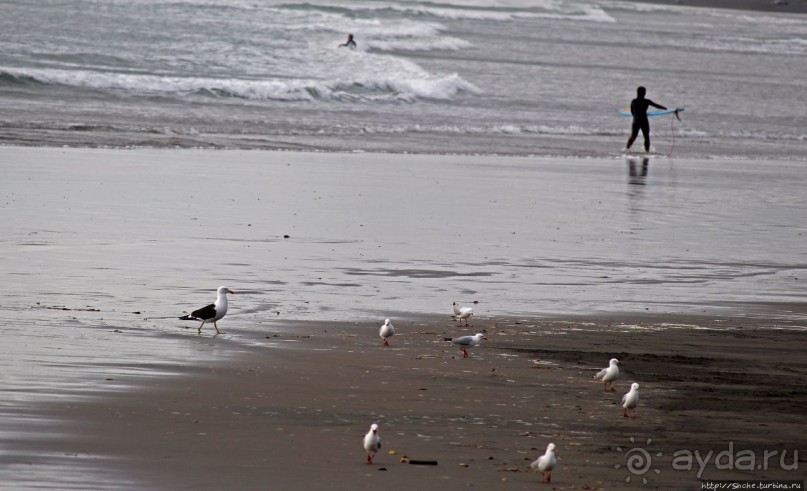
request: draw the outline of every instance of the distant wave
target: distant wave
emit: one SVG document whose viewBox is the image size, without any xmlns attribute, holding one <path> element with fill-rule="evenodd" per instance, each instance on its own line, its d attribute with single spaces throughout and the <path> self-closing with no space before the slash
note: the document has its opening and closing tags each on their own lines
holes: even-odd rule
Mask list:
<svg viewBox="0 0 807 491">
<path fill-rule="evenodd" d="M 445 26 L 436 22 L 412 21 L 406 19 L 402 20 L 383 22 L 373 22 L 368 25 L 362 26 L 363 38 L 370 37 L 423 38 L 428 38 L 440 36 L 442 32 L 446 30 Z"/>
<path fill-rule="evenodd" d="M 254 100 L 301 101 L 328 100 L 348 102 L 413 102 L 418 99 L 450 100 L 460 92 L 481 93 L 480 89 L 456 74 L 442 76 L 408 77 L 396 77 L 392 74 L 386 77 L 362 78 L 346 81 L 325 81 L 294 79 L 257 80 L 168 76 L 80 70 L 40 69 L 19 69 L 0 68 L 0 84 L 31 84 L 58 85 L 101 90 L 118 90 L 148 93 L 162 93 L 178 95 L 201 95 L 240 98 Z"/>
<path fill-rule="evenodd" d="M 456 51 L 472 47 L 472 44 L 464 40 L 450 37 L 446 37 L 435 39 L 426 39 L 408 38 L 381 40 L 369 40 L 364 43 L 368 48 L 380 51 L 394 51 L 398 50 L 405 51 Z"/>
<path fill-rule="evenodd" d="M 691 15 L 695 13 L 700 17 L 720 18 L 751 23 L 761 23 L 782 25 L 801 26 L 807 25 L 807 19 L 772 15 L 765 13 L 751 13 L 741 10 L 695 6 L 670 5 L 615 0 L 602 2 L 602 5 L 607 9 L 616 9 L 647 13 L 658 12 L 685 14 Z"/>
<path fill-rule="evenodd" d="M 0 87 L 5 86 L 21 86 L 39 84 L 43 83 L 33 76 L 0 70 Z"/>
<path fill-rule="evenodd" d="M 576 125 L 528 125 L 499 123 L 474 125 L 460 124 L 455 125 L 437 124 L 374 124 L 370 125 L 356 124 L 331 125 L 326 128 L 317 127 L 316 133 L 320 136 L 333 136 L 367 134 L 383 135 L 408 134 L 490 136 L 502 135 L 525 136 L 592 137 L 624 137 L 627 133 L 625 128 L 616 128 L 588 127 Z M 675 129 L 676 138 L 715 138 L 791 142 L 807 141 L 807 134 L 771 134 L 759 132 L 723 132 L 709 133 L 694 129 Z M 276 128 L 272 133 L 277 135 L 302 136 L 310 134 L 309 129 L 297 127 L 298 128 Z M 671 135 L 666 131 L 662 130 L 655 135 L 660 139 L 668 139 Z"/>
<path fill-rule="evenodd" d="M 361 82 L 361 86 L 383 90 L 390 90 L 406 94 L 410 94 L 418 98 L 447 100 L 453 98 L 460 92 L 467 92 L 477 94 L 483 93 L 481 90 L 471 83 L 466 81 L 456 74 L 452 74 L 447 76 L 429 79 L 408 78 L 400 79 L 396 78 L 376 79 L 369 79 Z"/>
<path fill-rule="evenodd" d="M 544 12 L 526 11 L 493 10 L 485 9 L 453 8 L 426 6 L 395 6 L 390 9 L 403 13 L 425 15 L 451 20 L 509 21 L 521 18 L 541 18 L 559 20 L 565 20 L 599 22 L 615 22 L 614 18 L 597 6 L 592 5 L 565 12 L 560 10 Z"/>
<path fill-rule="evenodd" d="M 555 2 L 547 2 L 539 6 L 547 12 L 539 12 L 532 8 L 518 10 L 501 8 L 497 9 L 478 7 L 450 6 L 441 6 L 437 3 L 423 4 L 400 4 L 388 3 L 366 4 L 346 4 L 332 3 L 322 4 L 311 2 L 303 3 L 287 3 L 277 6 L 281 8 L 297 9 L 302 8 L 332 11 L 355 12 L 369 11 L 376 12 L 388 11 L 393 13 L 420 16 L 427 16 L 450 20 L 510 21 L 520 18 L 542 18 L 560 20 L 587 21 L 592 22 L 614 22 L 616 20 L 595 4 L 570 7 L 566 4 L 559 5 Z"/>
<path fill-rule="evenodd" d="M 333 136 L 363 134 L 417 134 L 472 135 L 545 135 L 568 136 L 610 136 L 625 135 L 625 130 L 613 130 L 598 128 L 588 128 L 574 125 L 568 126 L 526 125 L 510 124 L 453 125 L 412 124 L 370 125 L 355 124 L 337 125 L 332 125 L 327 128 L 319 128 L 317 135 L 329 135 Z M 281 130 L 276 134 L 293 135 L 303 135 L 307 133 L 303 128 Z"/>
<path fill-rule="evenodd" d="M 708 38 L 682 38 L 677 49 L 685 50 L 722 53 L 775 55 L 788 56 L 807 56 L 807 40 L 798 38 L 766 39 L 739 37 L 715 37 Z M 646 46 L 653 49 L 659 46 L 652 44 L 652 39 Z"/>
<path fill-rule="evenodd" d="M 621 143 L 626 131 L 593 127 L 502 124 L 481 125 L 375 124 L 345 124 L 309 125 L 284 124 L 261 126 L 260 133 L 265 137 L 309 137 L 342 138 L 348 141 L 358 138 L 370 138 L 374 135 L 400 135 L 403 139 L 407 135 L 426 135 L 449 138 L 463 136 L 481 138 L 493 138 L 504 135 L 513 137 L 530 138 L 550 137 L 567 138 L 571 140 L 593 137 L 618 138 Z M 169 125 L 145 126 L 115 125 L 84 123 L 68 123 L 55 121 L 39 122 L 0 122 L 0 129 L 35 130 L 39 132 L 52 130 L 86 134 L 95 134 L 98 141 L 105 141 L 101 134 L 107 133 L 136 132 L 194 138 L 200 135 L 201 131 L 191 126 L 173 126 Z M 787 143 L 807 141 L 807 134 L 770 134 L 750 132 L 721 132 L 710 134 L 694 130 L 684 130 L 675 132 L 682 142 L 688 138 L 714 138 L 716 147 L 730 145 L 734 139 Z M 235 128 L 217 126 L 204 128 L 204 134 L 221 136 L 242 134 Z M 140 141 L 140 145 L 161 147 L 166 143 L 156 140 L 151 144 Z M 669 143 L 669 134 L 658 134 L 657 141 Z M 195 140 L 188 140 L 188 145 L 196 145 Z M 741 152 L 731 158 L 743 158 Z M 178 145 L 177 141 L 172 140 L 169 146 Z"/>
<path fill-rule="evenodd" d="M 794 141 L 803 142 L 807 141 L 807 134 L 802 134 L 780 133 L 774 134 L 751 131 L 724 131 L 722 132 L 718 132 L 717 136 L 729 139 L 751 140 L 782 141 Z"/>
</svg>

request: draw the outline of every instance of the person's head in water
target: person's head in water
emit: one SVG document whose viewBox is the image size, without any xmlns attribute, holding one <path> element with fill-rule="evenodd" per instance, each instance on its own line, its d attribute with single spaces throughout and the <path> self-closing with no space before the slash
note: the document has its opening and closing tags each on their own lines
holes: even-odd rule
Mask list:
<svg viewBox="0 0 807 491">
<path fill-rule="evenodd" d="M 348 36 L 347 40 L 344 44 L 340 44 L 339 47 L 343 47 L 356 48 L 356 42 L 355 42 L 353 34 L 351 33 L 352 34 L 348 34 Z"/>
<path fill-rule="evenodd" d="M 637 97 L 640 98 L 640 99 L 645 97 L 646 93 L 646 88 L 642 86 L 639 86 L 637 89 Z"/>
</svg>

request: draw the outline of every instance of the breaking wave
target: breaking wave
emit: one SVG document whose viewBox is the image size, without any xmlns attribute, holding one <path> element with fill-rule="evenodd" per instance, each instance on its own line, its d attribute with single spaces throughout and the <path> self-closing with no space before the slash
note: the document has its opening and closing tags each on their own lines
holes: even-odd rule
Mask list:
<svg viewBox="0 0 807 491">
<path fill-rule="evenodd" d="M 421 77 L 407 76 L 366 77 L 353 80 L 314 80 L 292 79 L 259 80 L 168 76 L 80 70 L 36 69 L 17 70 L 11 69 L 0 69 L 0 83 L 60 85 L 87 89 L 131 91 L 137 93 L 150 93 L 178 95 L 197 95 L 241 98 L 250 100 L 305 101 L 326 100 L 348 102 L 413 102 L 419 99 L 450 100 L 462 92 L 478 94 L 481 90 L 455 73 L 443 76 L 425 75 Z"/>
</svg>

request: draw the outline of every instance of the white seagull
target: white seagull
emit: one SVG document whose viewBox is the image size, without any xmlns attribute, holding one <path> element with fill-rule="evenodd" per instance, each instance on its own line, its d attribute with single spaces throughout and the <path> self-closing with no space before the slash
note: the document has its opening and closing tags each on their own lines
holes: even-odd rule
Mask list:
<svg viewBox="0 0 807 491">
<path fill-rule="evenodd" d="M 466 358 L 469 356 L 467 350 L 476 346 L 480 344 L 483 339 L 487 340 L 482 333 L 478 333 L 472 336 L 465 336 L 454 338 L 444 338 L 444 340 L 449 341 L 456 345 L 460 347 L 464 354 L 463 357 Z"/>
<path fill-rule="evenodd" d="M 639 398 L 639 383 L 633 383 L 629 392 L 623 395 L 622 399 L 623 413 L 623 418 L 628 418 L 627 410 L 632 409 L 633 413 L 632 419 L 637 419 L 637 409 Z"/>
<path fill-rule="evenodd" d="M 222 286 L 217 289 L 217 298 L 214 303 L 194 311 L 189 315 L 179 317 L 180 320 L 194 320 L 201 321 L 198 331 L 200 332 L 205 323 L 213 323 L 217 333 L 221 333 L 218 328 L 216 322 L 221 319 L 226 315 L 228 308 L 228 300 L 226 294 L 234 294 L 235 292 L 226 287 Z"/>
<path fill-rule="evenodd" d="M 547 483 L 551 482 L 551 472 L 557 465 L 557 459 L 554 451 L 555 447 L 555 443 L 549 443 L 545 453 L 537 459 L 531 463 L 530 467 L 535 470 L 542 472 L 542 482 Z"/>
<path fill-rule="evenodd" d="M 367 454 L 367 464 L 372 464 L 375 454 L 381 449 L 381 440 L 378 434 L 378 424 L 372 424 L 370 429 L 364 437 L 363 442 L 363 446 Z"/>
<path fill-rule="evenodd" d="M 388 338 L 392 337 L 395 333 L 394 327 L 391 323 L 390 319 L 385 319 L 384 324 L 380 328 L 379 332 L 379 336 L 384 340 L 384 346 L 389 346 Z"/>
<path fill-rule="evenodd" d="M 593 376 L 595 377 L 593 378 L 601 380 L 604 382 L 604 391 L 609 391 L 608 387 L 610 383 L 610 391 L 614 392 L 613 382 L 617 379 L 619 375 L 619 371 L 618 366 L 619 362 L 616 358 L 612 358 L 609 363 L 609 365 L 607 368 L 603 369 Z"/>
<path fill-rule="evenodd" d="M 465 320 L 465 326 L 470 326 L 468 323 L 468 318 L 473 315 L 473 309 L 470 307 L 462 307 L 457 303 L 453 301 L 453 308 L 454 314 L 460 322 L 460 325 L 462 325 L 462 321 Z"/>
</svg>

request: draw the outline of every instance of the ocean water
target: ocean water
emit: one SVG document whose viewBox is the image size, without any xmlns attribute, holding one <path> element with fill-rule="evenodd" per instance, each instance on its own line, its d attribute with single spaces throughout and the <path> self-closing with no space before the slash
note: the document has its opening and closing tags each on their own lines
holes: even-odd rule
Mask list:
<svg viewBox="0 0 807 491">
<path fill-rule="evenodd" d="M 655 151 L 695 157 L 734 156 L 800 158 L 807 135 L 807 16 L 644 4 L 635 2 L 559 0 L 459 0 L 425 1 L 346 0 L 39 0 L 35 2 L 1 0 L 0 9 L 0 139 L 3 143 L 125 147 L 156 146 L 307 149 L 591 156 L 619 154 L 630 122 L 615 111 L 634 96 L 636 85 L 646 85 L 649 98 L 669 107 L 686 107 L 682 123 L 661 117 L 654 121 Z M 359 49 L 338 48 L 350 32 L 355 34 Z"/>
</svg>

